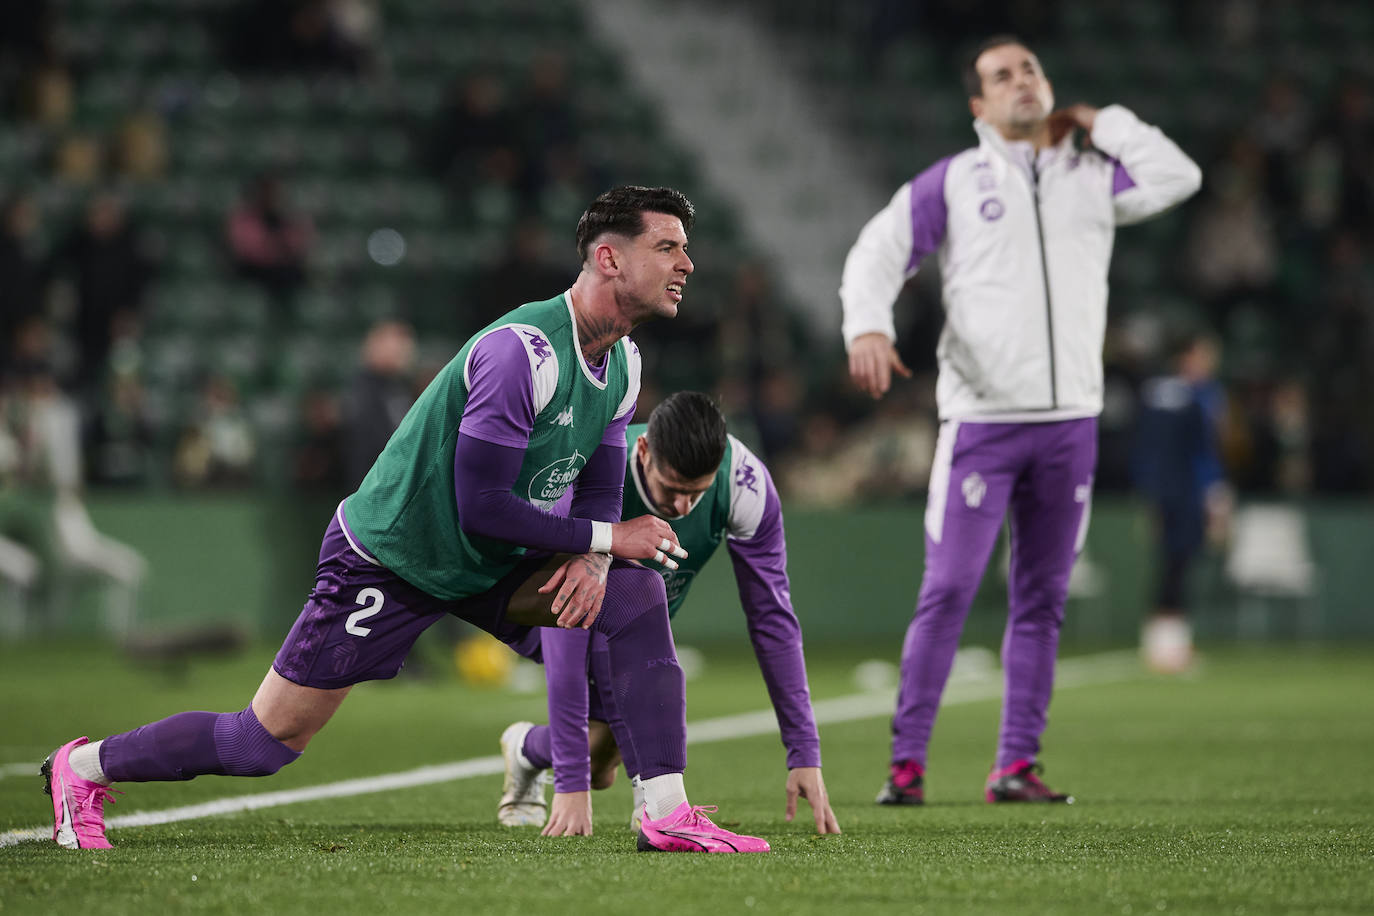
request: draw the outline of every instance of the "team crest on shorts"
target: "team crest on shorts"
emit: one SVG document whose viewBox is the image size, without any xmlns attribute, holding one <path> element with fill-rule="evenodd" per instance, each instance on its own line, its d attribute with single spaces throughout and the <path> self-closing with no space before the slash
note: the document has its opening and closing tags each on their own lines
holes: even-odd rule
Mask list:
<svg viewBox="0 0 1374 916">
<path fill-rule="evenodd" d="M 341 676 L 347 673 L 357 657 L 358 650 L 356 641 L 349 641 L 335 646 L 332 653 L 332 661 L 333 671 L 336 676 Z"/>
<path fill-rule="evenodd" d="M 961 490 L 966 506 L 971 509 L 979 508 L 986 494 L 987 488 L 986 483 L 979 473 L 975 471 L 967 475 L 961 483 Z"/>
<path fill-rule="evenodd" d="M 550 464 L 535 473 L 531 479 L 528 490 L 528 499 L 531 504 L 545 511 L 552 509 L 559 499 L 570 486 L 586 463 L 586 458 L 575 449 L 573 455 Z"/>
</svg>

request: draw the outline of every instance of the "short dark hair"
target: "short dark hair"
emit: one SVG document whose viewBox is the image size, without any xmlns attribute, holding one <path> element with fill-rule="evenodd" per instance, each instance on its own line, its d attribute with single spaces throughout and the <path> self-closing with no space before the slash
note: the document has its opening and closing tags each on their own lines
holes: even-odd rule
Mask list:
<svg viewBox="0 0 1374 916">
<path fill-rule="evenodd" d="M 592 241 L 607 231 L 632 237 L 644 231 L 643 216 L 644 212 L 665 213 L 676 217 L 682 222 L 684 230 L 690 233 L 695 219 L 695 208 L 685 195 L 674 189 L 663 187 L 620 186 L 607 191 L 598 196 L 581 216 L 576 229 L 576 245 L 581 260 L 585 263 Z"/>
<path fill-rule="evenodd" d="M 724 455 L 727 443 L 726 421 L 714 401 L 708 395 L 698 392 L 687 391 L 674 393 L 664 400 L 653 410 L 648 420 L 647 439 L 652 456 L 666 465 L 683 478 L 700 478 L 717 470 Z"/>
<path fill-rule="evenodd" d="M 1019 36 L 1009 33 L 1001 33 L 989 37 L 982 41 L 966 56 L 964 66 L 961 74 L 968 97 L 982 97 L 982 79 L 976 68 L 977 60 L 987 51 L 1006 45 L 1018 45 L 1029 48 Z"/>
</svg>

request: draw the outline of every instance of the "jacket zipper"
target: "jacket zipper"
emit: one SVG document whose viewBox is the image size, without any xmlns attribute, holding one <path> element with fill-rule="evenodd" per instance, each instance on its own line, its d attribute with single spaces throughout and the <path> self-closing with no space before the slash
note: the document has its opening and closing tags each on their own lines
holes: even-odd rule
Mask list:
<svg viewBox="0 0 1374 916">
<path fill-rule="evenodd" d="M 1053 314 L 1048 269 L 1040 207 L 1038 166 L 1035 152 L 1032 152 L 1031 165 L 1035 217 L 1042 270 L 1047 321 L 1047 332 L 1049 351 L 1049 361 L 1052 409 L 1058 409 L 1055 363 L 1055 343 L 1053 331 Z"/>
</svg>

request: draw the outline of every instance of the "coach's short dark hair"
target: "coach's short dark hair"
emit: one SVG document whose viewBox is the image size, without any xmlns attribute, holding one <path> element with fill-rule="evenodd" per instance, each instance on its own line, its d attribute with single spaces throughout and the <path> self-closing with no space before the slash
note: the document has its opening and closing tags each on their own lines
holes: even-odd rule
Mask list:
<svg viewBox="0 0 1374 916">
<path fill-rule="evenodd" d="M 981 77 L 976 68 L 976 62 L 985 52 L 1006 45 L 1019 45 L 1023 47 L 1029 47 L 1020 37 L 1010 33 L 1001 33 L 989 37 L 981 42 L 966 56 L 962 76 L 965 88 L 969 97 L 982 97 Z"/>
<path fill-rule="evenodd" d="M 718 407 L 707 394 L 687 390 L 670 395 L 653 410 L 648 421 L 647 437 L 650 451 L 655 460 L 661 461 L 683 478 L 694 479 L 716 472 L 724 455 L 727 443 L 726 422 Z"/>
<path fill-rule="evenodd" d="M 644 212 L 665 213 L 676 217 L 682 222 L 684 230 L 690 233 L 695 219 L 695 208 L 688 198 L 679 191 L 667 187 L 651 188 L 636 186 L 620 186 L 607 191 L 597 197 L 582 215 L 577 226 L 576 241 L 579 256 L 585 263 L 592 242 L 603 233 L 610 232 L 632 237 L 644 231 L 643 216 Z"/>
</svg>

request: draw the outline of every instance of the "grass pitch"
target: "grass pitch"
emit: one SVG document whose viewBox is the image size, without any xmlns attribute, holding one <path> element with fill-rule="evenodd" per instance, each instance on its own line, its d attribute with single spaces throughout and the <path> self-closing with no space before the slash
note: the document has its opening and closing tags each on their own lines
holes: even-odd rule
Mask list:
<svg viewBox="0 0 1374 916">
<path fill-rule="evenodd" d="M 1077 795 L 1075 806 L 988 806 L 980 792 L 993 750 L 1000 704 L 993 698 L 959 703 L 942 710 L 931 751 L 925 808 L 892 810 L 871 804 L 884 775 L 888 746 L 887 714 L 822 725 L 825 776 L 844 835 L 815 837 L 805 807 L 793 824 L 783 822 L 784 755 L 775 733 L 692 745 L 687 781 L 694 802 L 720 804 L 720 820 L 769 838 L 775 851 L 766 857 L 637 854 L 626 824 L 630 791 L 623 783 L 596 795 L 596 836 L 551 840 L 494 823 L 499 775 L 109 832 L 114 851 L 75 854 L 44 841 L 0 845 L 0 912 L 199 913 L 645 913 L 965 913 L 1368 913 L 1374 910 L 1374 787 L 1367 773 L 1374 754 L 1374 649 L 1289 648 L 1210 651 L 1196 677 L 1166 680 L 1133 670 L 1057 691 L 1044 756 L 1047 782 Z M 36 764 L 56 744 L 82 732 L 96 738 L 182 709 L 242 709 L 272 657 L 270 648 L 195 666 L 180 675 L 131 666 L 107 647 L 29 645 L 0 647 L 0 693 L 6 728 L 0 742 L 0 833 L 51 824 Z M 203 777 L 189 783 L 127 786 L 111 816 L 379 775 L 495 754 L 498 734 L 511 720 L 543 717 L 543 697 L 464 687 L 433 663 L 435 677 L 361 686 L 301 760 L 266 780 Z M 753 658 L 737 649 L 707 652 L 705 673 L 689 683 L 689 721 L 768 708 Z M 894 658 L 896 646 L 807 650 L 815 700 L 854 694 L 853 666 L 864 657 Z"/>
</svg>

